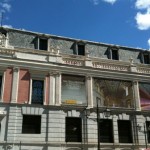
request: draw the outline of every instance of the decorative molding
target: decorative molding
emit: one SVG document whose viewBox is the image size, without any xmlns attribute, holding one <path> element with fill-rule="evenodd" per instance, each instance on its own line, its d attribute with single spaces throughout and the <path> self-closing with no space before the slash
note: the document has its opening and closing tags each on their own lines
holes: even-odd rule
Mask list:
<svg viewBox="0 0 150 150">
<path fill-rule="evenodd" d="M 150 69 L 144 68 L 138 68 L 137 71 L 139 73 L 150 74 Z"/>
<path fill-rule="evenodd" d="M 93 66 L 94 68 L 107 69 L 111 70 L 124 71 L 128 71 L 129 69 L 129 67 L 127 66 L 120 65 L 110 64 L 97 62 L 93 62 Z"/>
<path fill-rule="evenodd" d="M 14 50 L 6 49 L 0 49 L 0 54 L 13 55 L 15 55 L 15 51 Z M 1 47 L 1 46 L 0 45 L 0 47 Z"/>
</svg>

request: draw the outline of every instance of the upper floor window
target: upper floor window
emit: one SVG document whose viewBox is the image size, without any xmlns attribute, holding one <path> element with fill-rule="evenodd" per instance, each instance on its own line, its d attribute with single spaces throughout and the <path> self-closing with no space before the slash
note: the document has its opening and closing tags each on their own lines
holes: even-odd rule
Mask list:
<svg viewBox="0 0 150 150">
<path fill-rule="evenodd" d="M 85 43 L 81 42 L 77 42 L 75 43 L 74 44 L 74 54 L 84 56 L 85 54 Z"/>
<path fill-rule="evenodd" d="M 22 131 L 22 133 L 27 134 L 40 134 L 41 132 L 41 116 L 39 115 L 36 116 L 32 115 L 23 115 Z"/>
<path fill-rule="evenodd" d="M 83 55 L 84 57 L 85 53 L 85 45 L 79 44 L 78 43 L 78 47 L 77 54 L 79 55 Z"/>
<path fill-rule="evenodd" d="M 100 98 L 99 106 L 115 107 L 119 107 L 132 108 L 134 107 L 133 103 L 134 103 L 133 93 L 132 82 L 128 81 L 117 80 L 109 79 L 102 79 L 94 78 L 93 81 L 93 93 L 94 105 L 96 105 L 96 99 L 97 97 Z"/>
<path fill-rule="evenodd" d="M 117 47 L 112 47 L 110 48 L 109 49 L 109 56 L 108 54 L 109 59 L 115 60 L 119 60 L 119 51 Z"/>
<path fill-rule="evenodd" d="M 143 63 L 146 64 L 150 64 L 150 57 L 149 53 L 143 53 Z"/>
<path fill-rule="evenodd" d="M 49 40 L 45 39 L 40 38 L 39 41 L 39 49 L 42 50 L 47 50 L 48 46 L 48 41 Z"/>
<path fill-rule="evenodd" d="M 62 103 L 65 104 L 73 104 L 82 105 L 86 105 L 87 102 L 86 101 L 87 97 L 86 99 L 86 92 L 85 81 L 85 77 L 81 76 L 67 75 L 62 75 L 62 95 L 61 93 L 62 98 L 60 99 L 62 99 Z"/>
<path fill-rule="evenodd" d="M 42 80 L 32 80 L 32 96 L 31 101 L 32 99 L 32 104 L 43 104 L 44 94 L 44 81 Z"/>
<path fill-rule="evenodd" d="M 75 117 L 77 118 L 73 117 L 66 117 L 66 142 L 82 142 L 82 123 L 81 118 Z"/>
<path fill-rule="evenodd" d="M 139 89 L 140 99 L 141 109 L 144 110 L 150 110 L 150 83 L 141 83 L 140 81 L 139 85 Z"/>
<path fill-rule="evenodd" d="M 1 32 L 0 33 L 0 45 L 1 47 L 5 47 L 6 45 L 6 33 L 4 32 L 5 33 Z"/>
<path fill-rule="evenodd" d="M 47 50 L 48 48 L 48 39 L 44 38 L 41 38 L 37 37 L 35 41 L 35 49 L 43 50 Z"/>
</svg>

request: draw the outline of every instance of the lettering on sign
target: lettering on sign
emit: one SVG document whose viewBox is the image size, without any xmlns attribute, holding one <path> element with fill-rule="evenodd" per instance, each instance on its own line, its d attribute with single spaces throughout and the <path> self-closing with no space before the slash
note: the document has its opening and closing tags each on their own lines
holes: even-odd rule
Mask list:
<svg viewBox="0 0 150 150">
<path fill-rule="evenodd" d="M 82 66 L 82 62 L 81 61 L 71 60 L 64 60 L 64 63 L 67 64 L 71 65 Z"/>
</svg>

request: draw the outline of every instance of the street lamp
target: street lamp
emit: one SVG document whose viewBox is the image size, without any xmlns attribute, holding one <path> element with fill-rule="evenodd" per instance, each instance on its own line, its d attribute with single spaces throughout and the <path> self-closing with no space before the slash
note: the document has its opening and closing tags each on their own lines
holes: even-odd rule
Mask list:
<svg viewBox="0 0 150 150">
<path fill-rule="evenodd" d="M 98 133 L 97 135 L 98 141 L 97 140 L 98 144 L 97 142 L 98 147 L 97 150 L 100 150 L 100 128 L 99 124 L 100 120 L 99 109 L 99 101 L 102 100 L 98 97 L 96 97 L 97 107 L 97 125 Z M 105 112 L 104 113 L 105 117 L 110 117 L 110 111 L 111 110 L 107 109 L 103 111 Z"/>
<path fill-rule="evenodd" d="M 97 131 L 98 129 L 97 137 L 98 141 L 97 139 L 97 150 L 100 150 L 100 124 L 99 126 L 100 121 L 99 106 L 99 101 L 102 100 L 98 97 L 96 97 L 96 111 L 97 117 L 95 118 L 91 118 L 87 117 L 90 116 L 90 109 L 86 109 L 86 114 L 87 118 L 97 122 Z M 103 112 L 105 117 L 110 117 L 110 109 L 108 109 L 106 108 Z"/>
<path fill-rule="evenodd" d="M 144 123 L 144 131 L 141 130 L 141 127 L 138 123 L 137 127 L 138 131 L 144 133 L 145 139 L 145 146 L 147 150 L 147 140 L 148 142 L 147 134 L 150 130 L 150 126 L 148 126 L 147 128 L 146 123 Z"/>
</svg>

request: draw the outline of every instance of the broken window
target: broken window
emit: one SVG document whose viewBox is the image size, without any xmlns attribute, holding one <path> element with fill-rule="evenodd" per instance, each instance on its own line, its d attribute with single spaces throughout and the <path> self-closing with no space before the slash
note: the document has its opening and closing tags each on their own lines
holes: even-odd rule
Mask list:
<svg viewBox="0 0 150 150">
<path fill-rule="evenodd" d="M 22 131 L 22 133 L 27 134 L 40 134 L 41 132 L 41 116 L 36 115 L 38 116 L 32 115 L 23 115 Z"/>
</svg>

